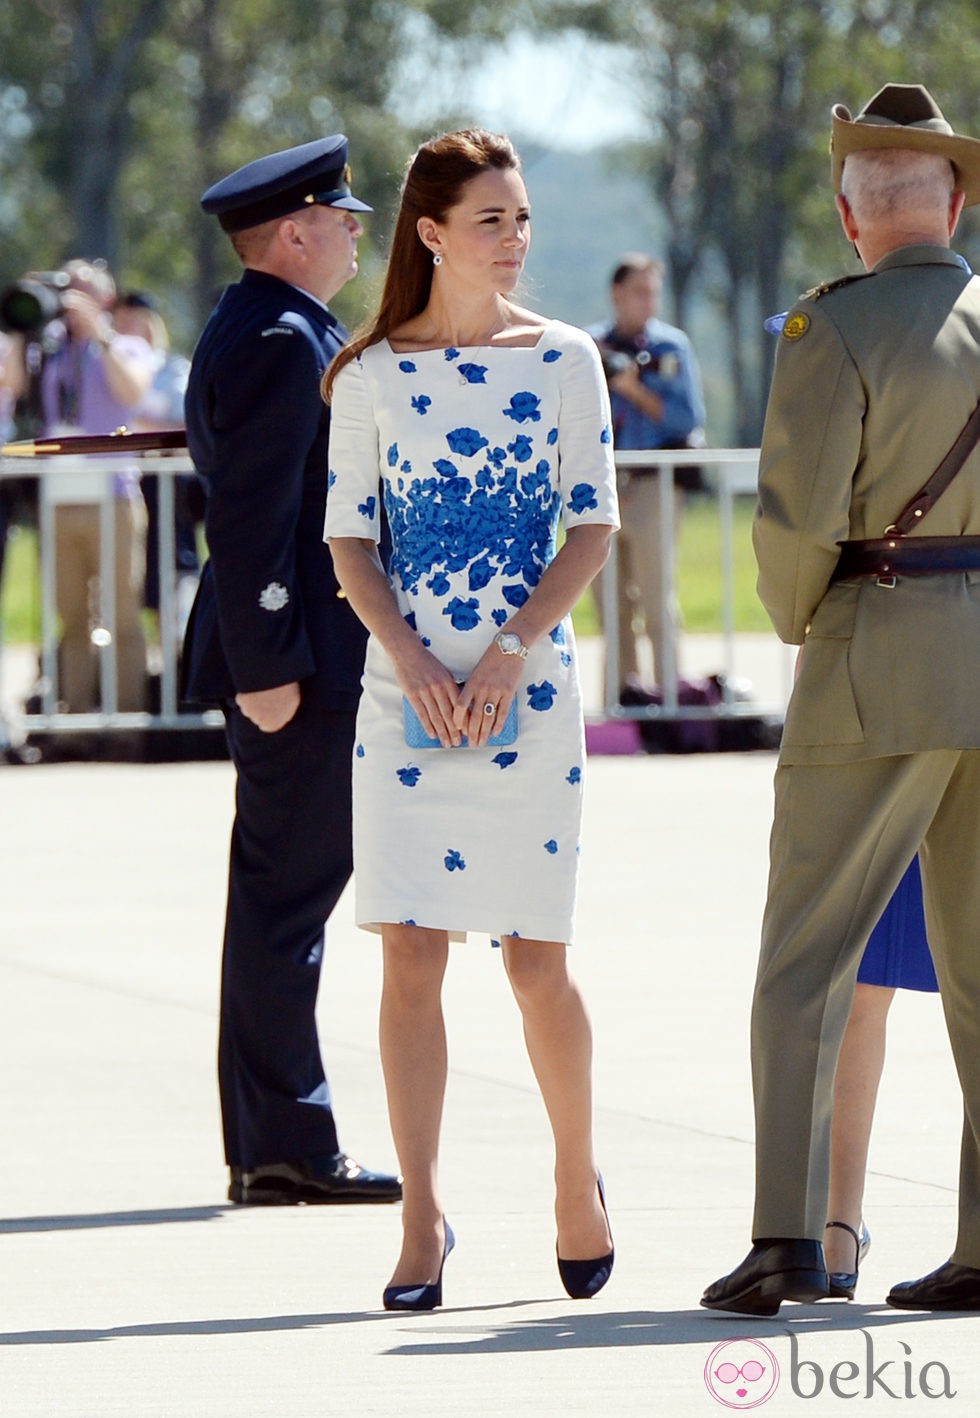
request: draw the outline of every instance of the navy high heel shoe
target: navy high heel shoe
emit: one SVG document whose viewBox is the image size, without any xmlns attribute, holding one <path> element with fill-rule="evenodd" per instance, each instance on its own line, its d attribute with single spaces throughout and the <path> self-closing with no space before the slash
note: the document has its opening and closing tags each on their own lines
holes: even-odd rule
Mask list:
<svg viewBox="0 0 980 1418">
<path fill-rule="evenodd" d="M 383 1308 L 388 1311 L 430 1311 L 442 1305 L 442 1276 L 445 1262 L 455 1245 L 455 1235 L 449 1223 L 445 1220 L 445 1236 L 444 1249 L 437 1279 L 434 1283 L 417 1285 L 390 1285 L 383 1292 Z"/>
<path fill-rule="evenodd" d="M 613 1267 L 615 1253 L 614 1246 L 608 1254 L 596 1259 L 580 1260 L 564 1260 L 557 1255 L 558 1272 L 567 1294 L 574 1299 L 591 1299 L 608 1283 Z M 597 1183 L 600 1202 L 608 1223 L 603 1179 L 600 1174 Z"/>
<path fill-rule="evenodd" d="M 827 1224 L 827 1228 L 838 1228 L 847 1231 L 853 1239 L 856 1247 L 855 1258 L 855 1267 L 853 1272 L 833 1272 L 828 1275 L 829 1283 L 828 1298 L 841 1298 L 852 1300 L 855 1294 L 858 1278 L 860 1264 L 868 1252 L 871 1242 L 871 1235 L 866 1225 L 862 1220 L 860 1234 L 846 1222 L 832 1221 Z"/>
</svg>

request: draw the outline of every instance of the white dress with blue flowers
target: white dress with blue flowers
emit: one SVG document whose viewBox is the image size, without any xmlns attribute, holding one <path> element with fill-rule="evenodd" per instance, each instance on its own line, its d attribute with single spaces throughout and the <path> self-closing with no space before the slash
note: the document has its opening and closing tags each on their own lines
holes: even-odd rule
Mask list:
<svg viewBox="0 0 980 1418">
<path fill-rule="evenodd" d="M 551 320 L 535 347 L 484 346 L 398 354 L 385 342 L 369 347 L 339 375 L 333 394 L 326 536 L 379 538 L 379 491 L 392 532 L 391 583 L 404 617 L 441 662 L 461 681 L 472 671 L 494 636 L 528 597 L 555 553 L 557 525 L 618 524 L 608 398 L 594 341 L 576 328 Z M 585 754 L 581 701 L 570 617 L 531 647 L 517 692 L 518 737 L 510 746 L 452 750 L 411 748 L 406 744 L 401 693 L 390 660 L 373 637 L 369 640 L 354 759 L 355 919 L 368 930 L 396 922 L 446 930 L 456 939 L 471 931 L 571 942 L 575 907 Z"/>
</svg>

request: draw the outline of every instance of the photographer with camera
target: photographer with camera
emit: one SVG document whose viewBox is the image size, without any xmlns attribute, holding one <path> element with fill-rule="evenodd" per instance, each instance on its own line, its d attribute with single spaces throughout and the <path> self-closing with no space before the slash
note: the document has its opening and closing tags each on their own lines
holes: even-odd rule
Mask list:
<svg viewBox="0 0 980 1418">
<path fill-rule="evenodd" d="M 109 433 L 127 424 L 152 383 L 156 365 L 153 351 L 142 337 L 117 333 L 112 318 L 116 285 L 104 262 L 74 258 L 58 272 L 31 274 L 6 290 L 0 299 L 0 318 L 7 327 L 23 333 L 28 383 L 43 437 Z M 54 468 L 45 475 L 41 494 L 54 504 L 57 609 L 63 626 L 59 655 L 59 698 L 70 712 L 88 712 L 100 707 L 99 653 L 93 642 L 93 629 L 101 625 L 100 564 L 100 507 L 105 485 L 104 474 Z M 115 516 L 115 640 L 119 709 L 142 710 L 146 699 L 146 646 L 140 617 L 145 563 L 146 517 L 136 467 L 122 463 L 112 478 Z"/>
<path fill-rule="evenodd" d="M 0 440 L 4 441 L 13 436 L 15 406 L 23 391 L 25 380 L 24 364 L 21 338 L 15 334 L 6 334 L 0 328 Z M 5 482 L 0 479 L 0 582 L 1 586 L 10 513 L 9 493 Z"/>
<path fill-rule="evenodd" d="M 609 283 L 614 321 L 589 330 L 598 344 L 611 395 L 614 443 L 617 451 L 703 446 L 705 413 L 700 373 L 696 357 L 686 333 L 658 319 L 664 269 L 661 261 L 643 254 L 627 254 L 617 263 Z M 661 531 L 659 468 L 653 465 L 619 471 L 618 482 L 622 527 L 617 540 L 617 568 L 619 696 L 623 703 L 652 702 L 652 692 L 641 684 L 636 623 L 642 618 L 643 630 L 651 642 L 655 679 L 660 680 L 668 660 L 679 670 L 676 636 L 679 618 L 676 605 L 664 602 L 659 554 Z M 677 469 L 674 482 L 673 525 L 676 540 L 686 492 L 701 487 L 698 469 Z M 612 573 L 608 567 L 594 585 L 601 618 L 603 580 Z"/>
</svg>

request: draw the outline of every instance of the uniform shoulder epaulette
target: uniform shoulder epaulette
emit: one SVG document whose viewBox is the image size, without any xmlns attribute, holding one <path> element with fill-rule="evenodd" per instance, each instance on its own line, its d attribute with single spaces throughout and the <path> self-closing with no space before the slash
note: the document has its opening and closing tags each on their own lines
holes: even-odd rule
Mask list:
<svg viewBox="0 0 980 1418">
<path fill-rule="evenodd" d="M 816 301 L 827 294 L 854 282 L 868 278 L 873 273 L 867 271 L 845 275 L 834 280 L 822 283 L 806 291 L 799 297 L 799 301 L 808 300 Z"/>
</svg>

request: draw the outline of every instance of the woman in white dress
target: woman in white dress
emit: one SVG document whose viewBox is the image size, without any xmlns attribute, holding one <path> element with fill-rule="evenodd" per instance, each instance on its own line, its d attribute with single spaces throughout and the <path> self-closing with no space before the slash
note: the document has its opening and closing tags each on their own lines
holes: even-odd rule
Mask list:
<svg viewBox="0 0 980 1418">
<path fill-rule="evenodd" d="M 617 518 L 608 400 L 595 346 L 584 333 L 512 302 L 530 242 L 529 207 L 518 158 L 507 138 L 471 129 L 424 143 L 409 165 L 379 313 L 336 360 L 323 385 L 332 410 L 326 530 L 340 582 L 370 635 L 354 762 L 356 914 L 359 925 L 382 934 L 384 966 L 380 1035 L 390 1119 L 404 1181 L 403 1246 L 383 1302 L 388 1309 L 430 1309 L 442 1302 L 442 1266 L 454 1242 L 438 1196 L 437 1161 L 447 1062 L 441 991 L 450 941 L 473 929 L 496 937 L 523 1019 L 526 1042 L 555 1138 L 558 1271 L 570 1296 L 591 1297 L 609 1278 L 614 1252 L 592 1142 L 591 1031 L 583 1001 L 567 970 L 577 875 L 585 742 L 570 610 L 605 562 Z M 387 575 L 378 556 L 382 497 L 393 544 Z M 566 538 L 556 554 L 559 520 Z"/>
</svg>

